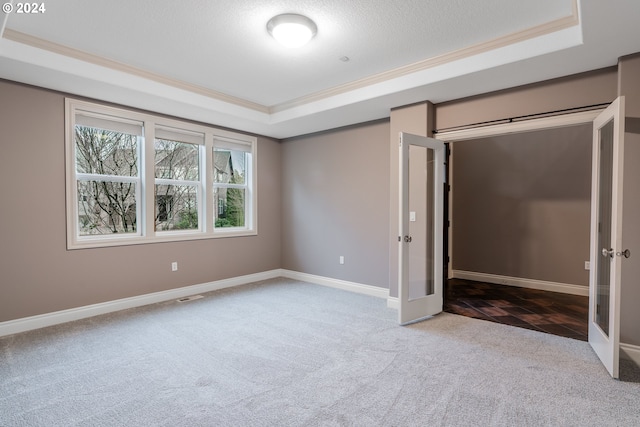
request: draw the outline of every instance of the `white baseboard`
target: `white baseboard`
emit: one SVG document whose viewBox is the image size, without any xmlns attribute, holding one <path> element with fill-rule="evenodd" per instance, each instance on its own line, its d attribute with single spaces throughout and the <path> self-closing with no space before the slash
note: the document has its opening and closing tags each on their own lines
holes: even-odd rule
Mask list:
<svg viewBox="0 0 640 427">
<path fill-rule="evenodd" d="M 34 316 L 4 322 L 0 322 L 0 337 L 104 314 L 185 297 L 201 293 L 209 292 L 275 278 L 283 277 L 335 288 L 385 299 L 389 308 L 398 309 L 399 302 L 397 297 L 390 297 L 388 289 L 352 282 L 288 270 L 282 269 L 277 269 L 269 271 L 232 278 L 127 298 Z M 533 282 L 535 286 L 524 286 L 520 284 L 513 285 L 535 289 L 552 290 L 559 285 L 564 289 L 568 287 L 573 290 L 577 285 L 558 284 L 477 273 L 454 271 L 454 277 L 465 279 L 512 285 L 508 283 L 496 282 L 488 280 L 487 276 L 501 280 L 508 279 L 517 281 Z M 633 361 L 640 366 L 640 346 L 620 343 L 620 356 Z M 537 287 L 542 283 L 545 288 Z"/>
<path fill-rule="evenodd" d="M 281 276 L 287 278 L 335 288 L 376 297 L 381 298 L 388 298 L 388 289 L 364 284 L 336 279 L 304 273 L 288 270 L 281 270 Z"/>
<path fill-rule="evenodd" d="M 633 361 L 636 365 L 640 366 L 640 346 L 632 345 L 630 344 L 620 343 L 619 347 L 620 349 L 620 357 Z"/>
<path fill-rule="evenodd" d="M 282 271 L 279 269 L 227 279 L 148 294 L 70 309 L 8 321 L 0 322 L 0 337 L 81 319 L 117 311 L 171 300 L 193 295 L 270 279 L 282 276 Z"/>
<path fill-rule="evenodd" d="M 455 270 L 453 270 L 453 278 L 463 279 L 491 283 L 526 288 L 550 291 L 576 295 L 589 296 L 589 290 L 588 286 L 551 282 L 531 279 L 503 276 L 483 273 Z"/>
</svg>

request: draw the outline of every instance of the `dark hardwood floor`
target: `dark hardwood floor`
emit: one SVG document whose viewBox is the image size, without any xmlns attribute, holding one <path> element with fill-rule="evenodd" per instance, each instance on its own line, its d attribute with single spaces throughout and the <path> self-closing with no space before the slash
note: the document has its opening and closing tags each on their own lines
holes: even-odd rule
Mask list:
<svg viewBox="0 0 640 427">
<path fill-rule="evenodd" d="M 449 279 L 445 285 L 444 298 L 444 311 L 466 316 L 534 330 L 584 341 L 588 341 L 588 297 L 545 291 L 529 289 L 458 279 Z"/>
</svg>

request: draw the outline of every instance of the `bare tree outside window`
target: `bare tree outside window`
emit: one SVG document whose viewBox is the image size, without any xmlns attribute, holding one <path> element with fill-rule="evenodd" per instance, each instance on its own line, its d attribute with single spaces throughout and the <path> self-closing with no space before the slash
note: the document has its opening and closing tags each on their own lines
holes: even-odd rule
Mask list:
<svg viewBox="0 0 640 427">
<path fill-rule="evenodd" d="M 181 230 L 185 229 L 189 230 L 198 229 L 198 213 L 197 196 L 199 175 L 199 146 L 194 144 L 162 139 L 155 139 L 155 176 L 156 180 L 155 191 L 155 227 L 156 231 Z"/>
<path fill-rule="evenodd" d="M 75 129 L 76 163 L 77 179 L 79 234 L 86 235 L 124 233 L 135 233 L 137 229 L 136 192 L 139 171 L 138 162 L 138 137 L 130 134 L 77 125 Z"/>
<path fill-rule="evenodd" d="M 65 98 L 65 171 L 68 194 L 66 202 L 67 249 L 74 249 L 117 246 L 255 235 L 257 231 L 257 199 L 255 165 L 258 138 L 204 125 L 177 120 L 153 114 Z"/>
</svg>

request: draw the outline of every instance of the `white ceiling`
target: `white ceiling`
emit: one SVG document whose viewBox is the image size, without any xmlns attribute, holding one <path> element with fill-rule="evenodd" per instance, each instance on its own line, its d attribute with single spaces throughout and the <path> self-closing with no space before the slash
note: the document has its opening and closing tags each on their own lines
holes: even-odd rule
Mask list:
<svg viewBox="0 0 640 427">
<path fill-rule="evenodd" d="M 425 100 L 440 102 L 617 64 L 618 57 L 640 51 L 640 1 L 624 0 L 401 0 L 346 1 L 342 0 L 233 0 L 112 0 L 108 1 L 60 0 L 45 2 L 46 12 L 38 14 L 0 14 L 0 77 L 131 106 L 279 138 L 283 138 L 386 117 L 391 108 Z M 318 34 L 306 47 L 292 50 L 280 47 L 266 32 L 266 22 L 279 13 L 302 13 L 317 22 Z"/>
</svg>

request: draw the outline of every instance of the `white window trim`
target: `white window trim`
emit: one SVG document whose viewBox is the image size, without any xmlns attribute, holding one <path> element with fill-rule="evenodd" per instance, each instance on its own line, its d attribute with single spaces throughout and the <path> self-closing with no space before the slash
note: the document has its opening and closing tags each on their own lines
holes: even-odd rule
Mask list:
<svg viewBox="0 0 640 427">
<path fill-rule="evenodd" d="M 257 235 L 257 141 L 256 137 L 191 123 L 89 102 L 65 98 L 66 219 L 67 225 L 67 249 L 92 248 L 204 239 L 249 236 Z M 101 176 L 97 178 L 118 181 L 122 180 L 138 182 L 136 199 L 140 207 L 137 212 L 137 233 L 125 234 L 79 236 L 77 188 L 77 179 L 90 179 L 89 174 L 76 174 L 75 153 L 75 116 L 80 110 L 86 115 L 105 115 L 128 121 L 142 122 L 144 126 L 144 133 L 140 150 L 140 178 Z M 199 226 L 198 230 L 155 231 L 155 209 L 154 190 L 156 181 L 154 164 L 155 152 L 155 129 L 182 132 L 187 135 L 204 135 L 204 140 L 200 147 L 201 176 L 199 181 L 180 181 L 180 185 L 197 185 L 199 200 L 198 212 Z M 217 206 L 213 206 L 213 149 L 215 141 L 234 141 L 246 147 L 251 156 L 247 176 L 247 192 L 246 203 L 246 227 L 214 228 L 214 219 Z"/>
<path fill-rule="evenodd" d="M 245 215 L 245 227 L 228 227 L 216 229 L 215 232 L 227 236 L 236 235 L 236 233 L 241 233 L 245 230 L 255 228 L 257 215 L 256 204 L 256 163 L 255 158 L 256 146 L 251 146 L 247 147 L 246 141 L 238 140 L 234 138 L 223 138 L 216 136 L 213 141 L 213 149 L 210 150 L 211 157 L 213 157 L 213 151 L 216 147 L 226 149 L 239 149 L 242 145 L 241 151 L 246 151 L 249 155 L 247 159 L 248 163 L 246 170 L 247 175 L 245 179 L 246 184 L 214 183 L 212 175 L 211 179 L 211 183 L 212 190 L 216 188 L 232 188 L 243 189 L 246 191 L 245 200 L 246 206 L 244 210 L 252 215 Z M 210 210 L 213 212 L 217 211 L 218 207 L 217 205 Z"/>
<path fill-rule="evenodd" d="M 199 233 L 205 230 L 206 220 L 202 215 L 205 211 L 203 205 L 207 201 L 206 192 L 206 161 L 204 161 L 206 142 L 206 132 L 194 132 L 191 130 L 170 128 L 156 123 L 154 127 L 154 133 L 149 140 L 154 142 L 149 149 L 149 154 L 155 158 L 155 140 L 158 136 L 158 130 L 161 134 L 159 138 L 179 141 L 188 143 L 199 146 L 199 174 L 200 178 L 198 181 L 188 180 L 155 178 L 155 161 L 153 162 L 153 169 L 149 163 L 150 175 L 153 175 L 153 187 L 155 191 L 155 185 L 163 185 L 191 186 L 196 188 L 197 198 L 199 202 L 197 210 L 198 216 L 198 228 L 193 230 L 156 230 L 155 223 L 155 210 L 148 219 L 152 221 L 148 228 L 149 233 L 156 233 L 156 236 L 171 236 L 190 235 L 194 233 Z M 153 195 L 150 199 L 152 204 L 147 206 L 155 206 L 155 201 Z"/>
</svg>

